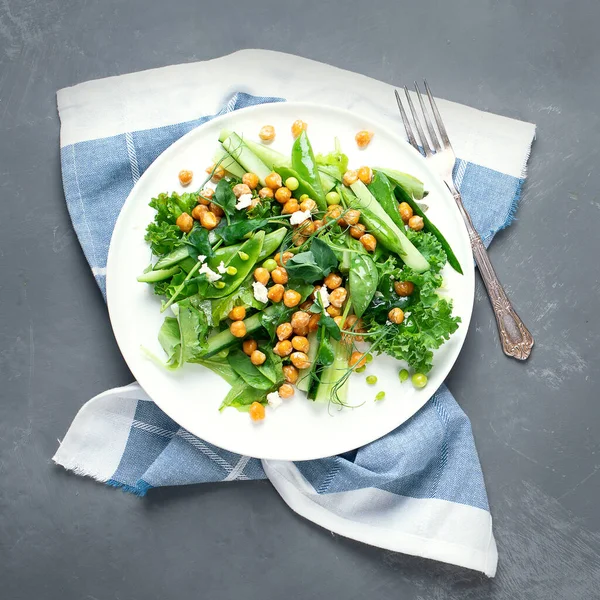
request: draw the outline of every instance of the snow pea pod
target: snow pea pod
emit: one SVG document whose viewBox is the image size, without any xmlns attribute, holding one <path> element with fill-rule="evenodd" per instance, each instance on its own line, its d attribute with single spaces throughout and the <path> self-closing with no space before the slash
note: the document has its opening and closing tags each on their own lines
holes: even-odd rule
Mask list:
<svg viewBox="0 0 600 600">
<path fill-rule="evenodd" d="M 379 277 L 375 263 L 367 254 L 355 254 L 352 258 L 349 277 L 350 289 L 350 296 L 352 301 L 352 305 L 356 316 L 361 317 L 371 302 L 377 289 Z"/>
<path fill-rule="evenodd" d="M 221 288 L 210 286 L 204 296 L 206 298 L 221 298 L 230 294 L 239 287 L 255 265 L 261 252 L 265 236 L 264 231 L 260 231 L 242 245 L 239 250 L 227 262 L 223 261 L 226 267 L 234 267 L 236 271 L 235 275 L 223 274 L 221 281 L 226 285 Z M 208 260 L 209 267 L 216 271 L 221 261 L 215 255 Z"/>
<path fill-rule="evenodd" d="M 295 141 L 292 148 L 292 168 L 299 174 L 300 178 L 308 183 L 315 190 L 315 196 L 313 198 L 321 210 L 326 210 L 327 207 L 319 175 L 318 168 L 310 142 L 305 130 L 302 132 Z"/>
<path fill-rule="evenodd" d="M 262 248 L 256 261 L 260 261 L 266 258 L 275 252 L 279 247 L 287 232 L 287 228 L 283 227 L 265 235 Z M 224 246 L 216 250 L 214 254 L 214 259 L 217 265 L 222 261 L 226 263 L 242 248 L 243 244 L 241 243 L 228 246 Z"/>
<path fill-rule="evenodd" d="M 284 182 L 289 178 L 293 177 L 297 179 L 299 184 L 297 189 L 294 192 L 294 196 L 298 198 L 304 194 L 306 194 L 318 204 L 321 210 L 326 210 L 319 205 L 318 199 L 319 192 L 313 188 L 313 186 L 303 179 L 299 173 L 295 170 L 286 166 L 276 166 L 273 167 L 275 172 L 279 174 Z"/>
<path fill-rule="evenodd" d="M 463 271 L 459 261 L 448 242 L 439 230 L 426 215 L 418 204 L 403 187 L 398 185 L 395 189 L 395 194 L 398 202 L 407 202 L 411 207 L 414 214 L 421 217 L 424 223 L 424 230 L 429 232 L 437 238 L 445 252 L 448 262 L 453 268 L 457 272 L 462 275 Z"/>
<path fill-rule="evenodd" d="M 398 227 L 404 230 L 404 224 L 400 216 L 398 208 L 398 203 L 394 194 L 394 188 L 384 173 L 376 171 L 371 183 L 367 187 L 374 197 L 375 197 L 386 213 Z"/>
</svg>

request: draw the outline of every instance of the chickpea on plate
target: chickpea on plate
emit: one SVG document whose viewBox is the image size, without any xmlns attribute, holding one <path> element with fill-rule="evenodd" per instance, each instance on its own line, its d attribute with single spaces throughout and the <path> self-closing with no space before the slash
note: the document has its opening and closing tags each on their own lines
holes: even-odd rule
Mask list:
<svg viewBox="0 0 600 600">
<path fill-rule="evenodd" d="M 436 293 L 442 284 L 441 270 L 447 263 L 461 274 L 461 267 L 447 241 L 426 216 L 427 207 L 420 203 L 426 195 L 422 181 L 397 170 L 367 166 L 351 169 L 336 139 L 333 152 L 315 155 L 308 137 L 308 124 L 298 120 L 291 125 L 293 143 L 290 157 L 268 147 L 277 134 L 270 124 L 259 129 L 257 142 L 231 131 L 222 131 L 213 161 L 200 185 L 194 186 L 194 174 L 186 169 L 179 173 L 180 185 L 198 189 L 193 192 L 161 194 L 149 203 L 157 212 L 145 236 L 156 259 L 137 280 L 151 285 L 162 300 L 162 312 L 170 310 L 158 334 L 168 369 L 177 369 L 185 363 L 196 363 L 213 370 L 232 385 L 220 408 L 235 407 L 258 422 L 266 417 L 266 407 L 276 409 L 300 390 L 310 399 L 345 406 L 350 376 L 367 371 L 374 355 L 386 354 L 407 364 L 399 373 L 400 383 L 410 379 L 417 389 L 426 386 L 434 352 L 455 332 L 461 319 L 452 315 L 452 302 Z M 366 130 L 356 133 L 357 147 L 366 149 L 374 136 Z M 376 389 L 377 377 L 367 374 L 366 383 L 375 386 L 373 400 L 384 400 L 385 390 Z"/>
</svg>

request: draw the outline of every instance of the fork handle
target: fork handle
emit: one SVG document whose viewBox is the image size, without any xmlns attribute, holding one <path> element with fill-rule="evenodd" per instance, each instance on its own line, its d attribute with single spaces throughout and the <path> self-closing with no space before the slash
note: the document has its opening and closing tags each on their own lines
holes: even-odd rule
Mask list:
<svg viewBox="0 0 600 600">
<path fill-rule="evenodd" d="M 460 193 L 454 192 L 453 194 L 466 225 L 476 263 L 486 288 L 496 320 L 503 350 L 505 354 L 520 360 L 526 360 L 530 355 L 534 342 L 533 337 L 514 309 L 501 284 L 490 261 L 485 247 L 480 236 L 473 225 L 469 214 L 464 207 Z"/>
</svg>

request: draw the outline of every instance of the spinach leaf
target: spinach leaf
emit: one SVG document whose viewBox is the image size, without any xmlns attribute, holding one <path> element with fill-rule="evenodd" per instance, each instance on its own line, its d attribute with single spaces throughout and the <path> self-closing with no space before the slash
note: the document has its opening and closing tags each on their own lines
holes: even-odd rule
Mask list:
<svg viewBox="0 0 600 600">
<path fill-rule="evenodd" d="M 280 356 L 275 355 L 270 347 L 261 347 L 261 351 L 264 352 L 267 358 L 265 362 L 257 367 L 260 372 L 275 385 L 282 383 L 284 379 L 282 368 L 282 360 Z"/>
<path fill-rule="evenodd" d="M 253 277 L 251 274 L 238 289 L 228 296 L 212 300 L 212 321 L 216 324 L 225 319 L 235 306 L 243 306 L 247 308 L 263 309 L 265 305 L 254 298 L 252 286 Z"/>
<path fill-rule="evenodd" d="M 334 361 L 335 357 L 333 349 L 331 342 L 327 339 L 320 340 L 318 351 L 316 358 L 316 362 L 322 366 L 326 366 L 331 365 Z"/>
<path fill-rule="evenodd" d="M 214 253 L 211 245 L 209 241 L 209 231 L 199 225 L 195 224 L 192 230 L 185 239 L 184 241 L 195 248 L 199 255 L 203 255 L 210 258 Z"/>
<path fill-rule="evenodd" d="M 241 383 L 245 386 L 246 385 L 230 366 L 226 358 L 210 357 L 212 358 L 197 358 L 190 362 L 199 364 L 211 370 L 222 378 L 232 386 Z"/>
<path fill-rule="evenodd" d="M 323 312 L 319 321 L 319 326 L 325 329 L 333 339 L 339 341 L 341 338 L 341 333 L 340 329 L 332 317 L 325 312 Z"/>
<path fill-rule="evenodd" d="M 326 276 L 338 265 L 338 261 L 334 253 L 324 241 L 318 238 L 313 238 L 310 249 L 314 257 L 316 263 L 321 270 L 324 276 Z"/>
<path fill-rule="evenodd" d="M 223 240 L 225 245 L 231 245 L 243 239 L 246 234 L 266 227 L 268 223 L 268 219 L 245 219 L 232 222 L 232 223 L 216 230 L 216 235 Z"/>
<path fill-rule="evenodd" d="M 249 358 L 240 348 L 229 353 L 227 360 L 232 368 L 246 383 L 249 387 L 264 390 L 270 390 L 273 386 L 273 382 L 268 378 L 251 362 Z"/>
<path fill-rule="evenodd" d="M 194 307 L 188 299 L 178 303 L 178 309 L 177 320 L 179 325 L 181 349 L 181 362 L 188 362 L 201 356 L 206 347 L 208 332 L 208 324 L 206 316 L 203 312 Z"/>
<path fill-rule="evenodd" d="M 322 270 L 316 262 L 314 254 L 310 251 L 305 251 L 294 256 L 287 261 L 285 266 L 290 279 L 297 279 L 306 281 L 311 283 L 323 278 Z"/>
<path fill-rule="evenodd" d="M 260 313 L 260 318 L 261 324 L 267 332 L 271 340 L 275 340 L 276 330 L 277 326 L 282 323 L 288 321 L 293 310 L 292 308 L 288 308 L 282 303 L 269 306 L 269 312 L 265 311 Z"/>
<path fill-rule="evenodd" d="M 228 181 L 222 178 L 217 185 L 212 201 L 223 209 L 226 215 L 230 217 L 236 213 L 236 209 L 235 207 L 237 200 Z"/>
<path fill-rule="evenodd" d="M 233 407 L 242 412 L 247 412 L 251 404 L 256 401 L 263 402 L 266 400 L 266 391 L 259 389 L 249 388 L 245 381 L 241 380 L 238 383 L 234 384 L 224 399 L 219 409 L 221 411 L 228 407 Z"/>
</svg>

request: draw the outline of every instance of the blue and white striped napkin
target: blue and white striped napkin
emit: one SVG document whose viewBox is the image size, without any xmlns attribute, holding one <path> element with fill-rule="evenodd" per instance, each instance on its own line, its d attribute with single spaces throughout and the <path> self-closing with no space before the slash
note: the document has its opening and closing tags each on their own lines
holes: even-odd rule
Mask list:
<svg viewBox="0 0 600 600">
<path fill-rule="evenodd" d="M 220 481 L 268 478 L 293 511 L 341 535 L 387 549 L 439 560 L 484 572 L 491 577 L 496 573 L 497 554 L 484 482 L 469 422 L 446 387 L 442 386 L 423 409 L 397 430 L 369 445 L 344 455 L 308 462 L 261 461 L 233 454 L 196 438 L 163 413 L 136 384 L 108 391 L 87 402 L 78 414 L 54 457 L 56 464 L 142 496 L 153 487 Z M 58 105 L 61 121 L 61 156 L 65 196 L 75 230 L 101 290 L 105 293 L 106 259 L 112 231 L 122 205 L 142 172 L 173 142 L 213 116 L 258 103 L 288 100 L 308 100 L 347 108 L 389 124 L 389 128 L 403 135 L 391 86 L 359 75 L 291 55 L 259 50 L 248 50 L 206 62 L 180 65 L 84 83 L 58 92 Z M 528 124 L 443 101 L 438 103 L 459 158 L 456 174 L 463 198 L 484 241 L 489 243 L 497 231 L 509 225 L 516 209 L 535 128 Z"/>
</svg>

